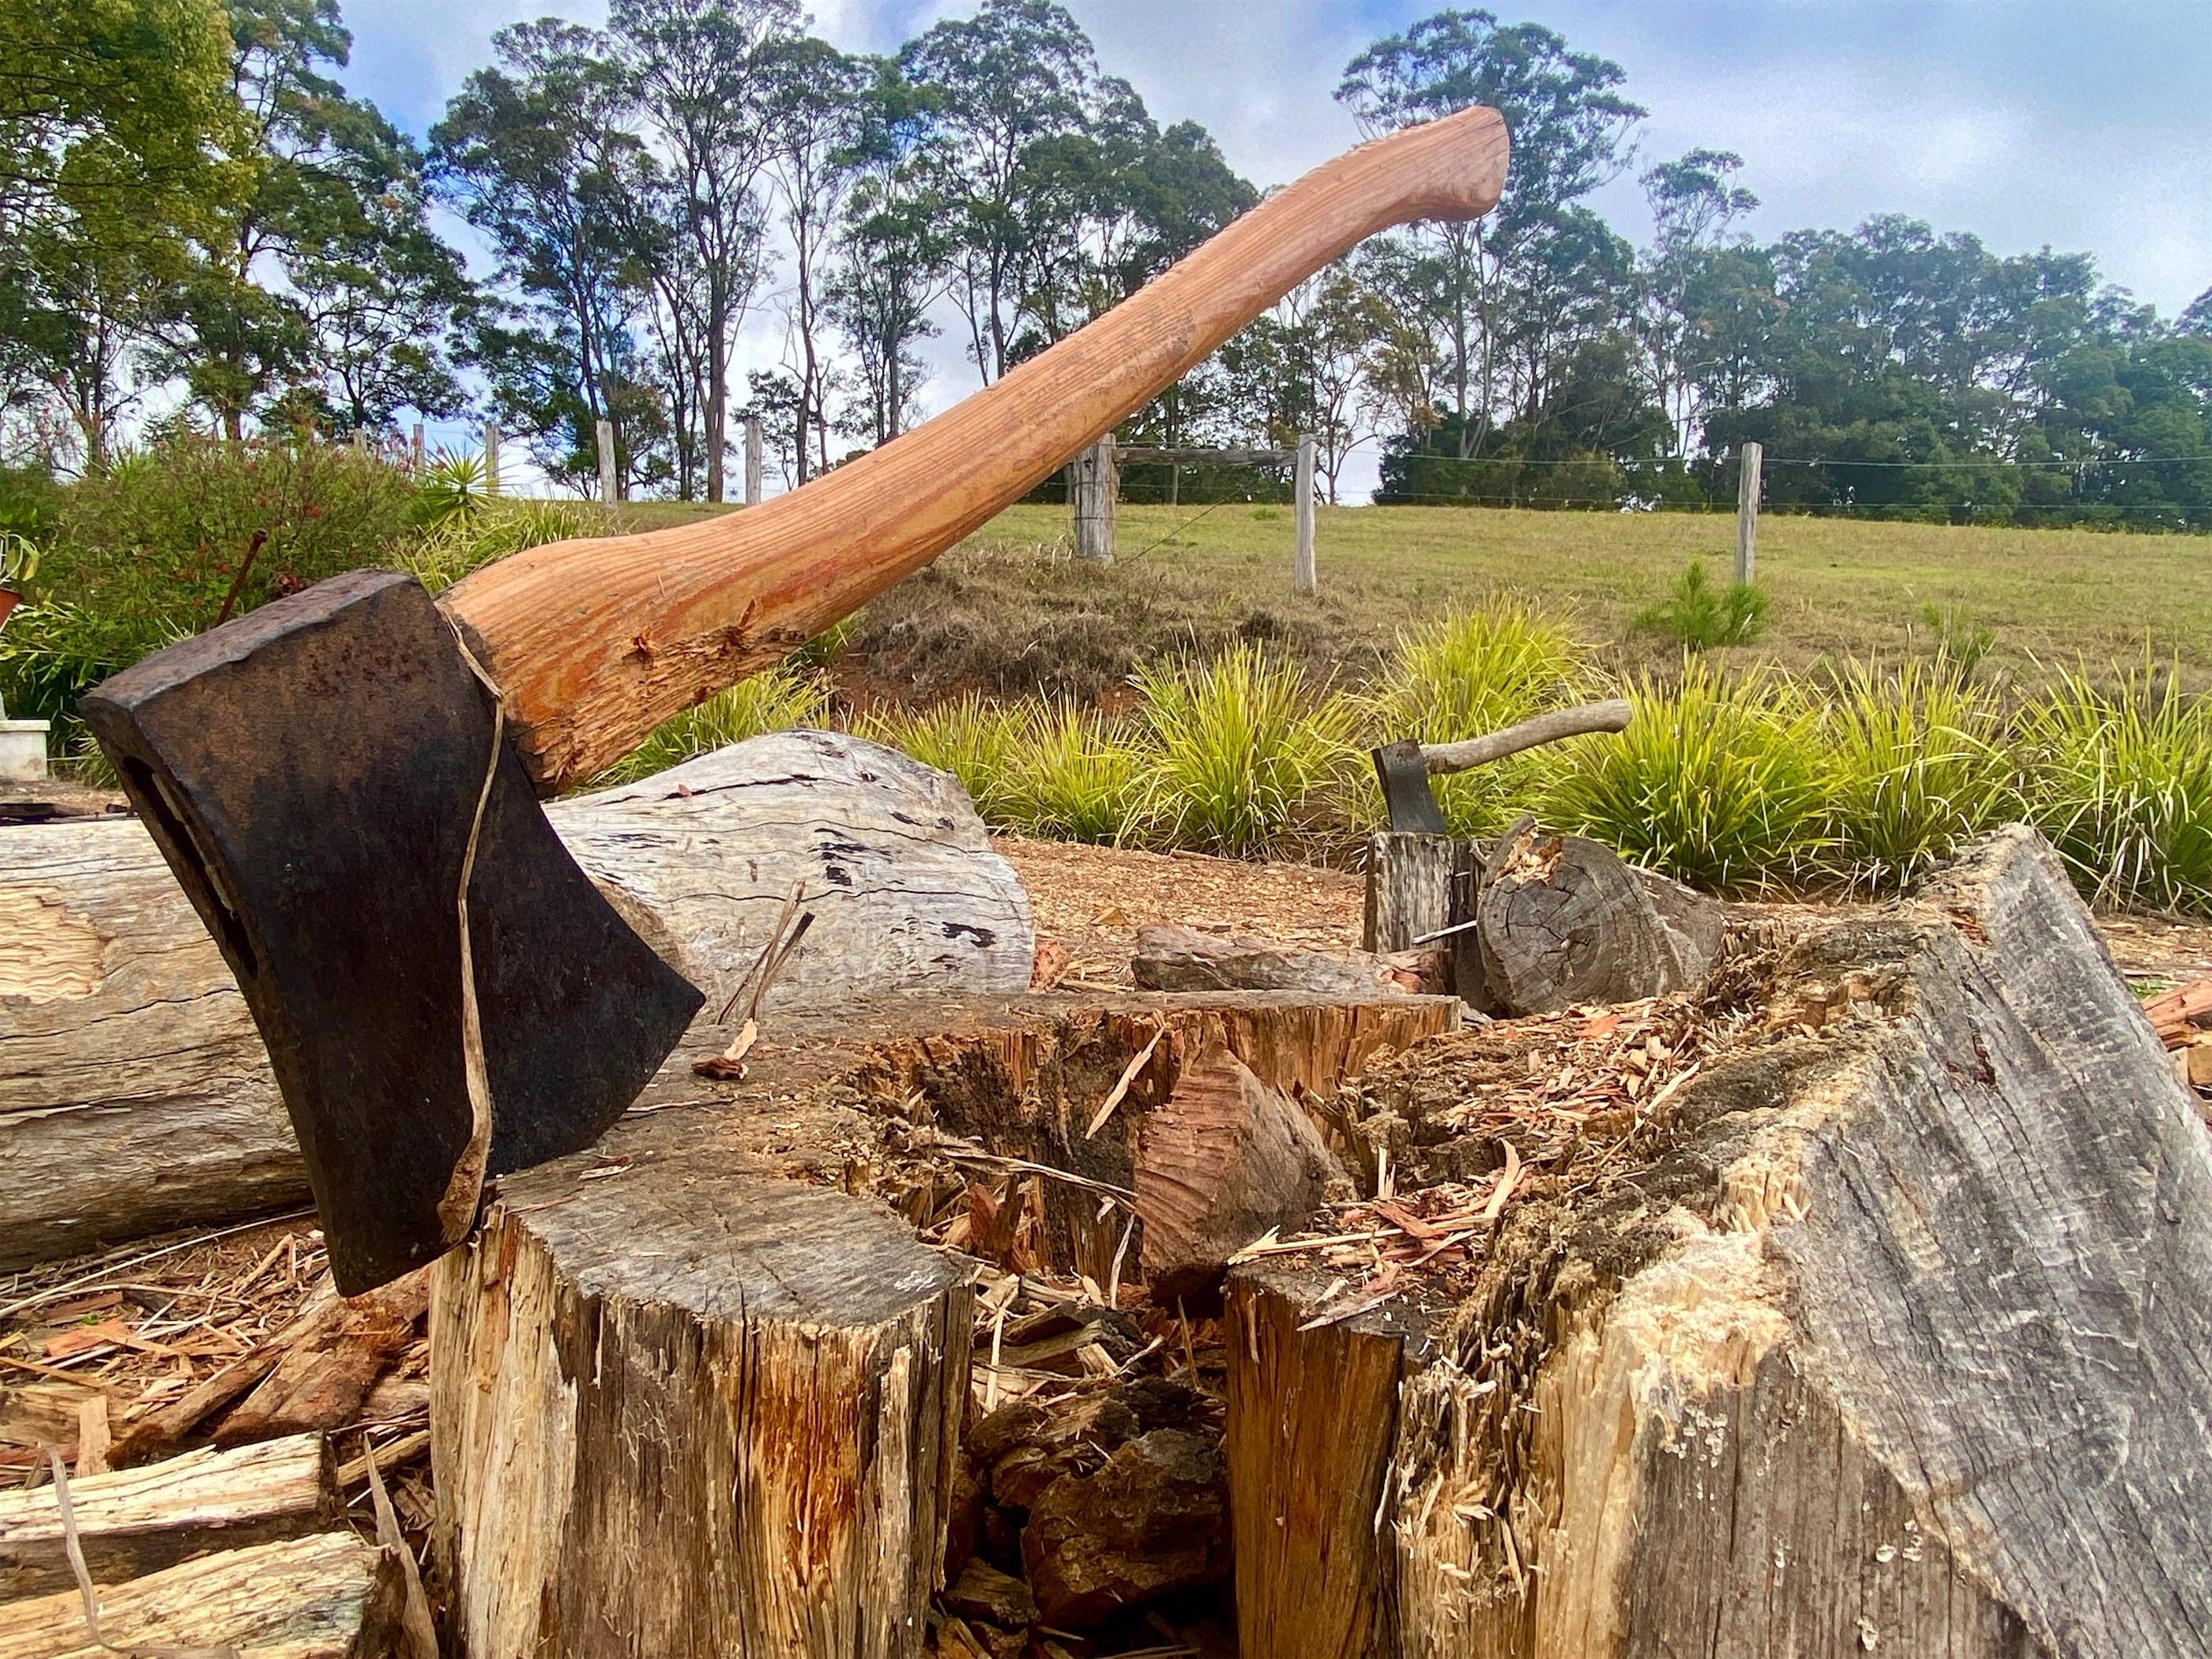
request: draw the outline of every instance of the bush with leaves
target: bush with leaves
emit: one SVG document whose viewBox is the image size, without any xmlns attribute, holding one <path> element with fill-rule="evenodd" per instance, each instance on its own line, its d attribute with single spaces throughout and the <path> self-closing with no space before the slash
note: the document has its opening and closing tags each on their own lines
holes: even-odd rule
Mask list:
<svg viewBox="0 0 2212 1659">
<path fill-rule="evenodd" d="M 163 645 L 348 568 L 391 562 L 410 535 L 416 495 L 407 477 L 386 462 L 345 449 L 285 441 L 230 442 L 174 434 L 76 484 L 56 510 L 31 602 L 0 633 L 0 693 L 12 709 L 68 723 L 80 692 Z"/>
</svg>

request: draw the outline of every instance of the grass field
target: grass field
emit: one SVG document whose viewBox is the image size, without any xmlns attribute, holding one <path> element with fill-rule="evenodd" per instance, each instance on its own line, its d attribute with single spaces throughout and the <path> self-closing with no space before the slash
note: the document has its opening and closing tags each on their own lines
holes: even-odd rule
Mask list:
<svg viewBox="0 0 2212 1659">
<path fill-rule="evenodd" d="M 1321 509 L 1316 536 L 1320 592 L 1304 598 L 1290 591 L 1291 519 L 1287 508 L 1236 503 L 1205 509 L 1123 505 L 1118 515 L 1118 562 L 1108 570 L 1073 562 L 1065 509 L 1025 506 L 1009 510 L 935 566 L 872 605 L 856 640 L 877 668 L 925 693 L 960 685 L 1096 694 L 1149 655 L 1212 647 L 1237 635 L 1278 640 L 1309 659 L 1358 676 L 1406 622 L 1504 586 L 1568 619 L 1619 668 L 1663 667 L 1679 659 L 1680 646 L 1630 627 L 1695 557 L 1724 580 L 1734 549 L 1731 517 L 1403 508 Z M 1791 668 L 1934 651 L 1926 608 L 1994 635 L 1988 665 L 2031 683 L 2050 665 L 2178 659 L 2192 685 L 2212 684 L 2212 542 L 2196 538 L 1954 527 L 1770 515 L 1760 526 L 1758 576 L 1773 600 L 1758 642 L 1712 653 L 1722 662 L 1774 661 Z"/>
</svg>

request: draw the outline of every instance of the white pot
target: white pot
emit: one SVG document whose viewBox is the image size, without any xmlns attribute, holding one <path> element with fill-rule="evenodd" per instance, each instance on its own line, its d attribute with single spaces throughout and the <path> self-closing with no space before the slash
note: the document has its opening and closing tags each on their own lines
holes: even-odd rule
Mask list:
<svg viewBox="0 0 2212 1659">
<path fill-rule="evenodd" d="M 47 779 L 46 739 L 51 723 L 46 720 L 0 719 L 0 782 L 39 782 Z"/>
</svg>

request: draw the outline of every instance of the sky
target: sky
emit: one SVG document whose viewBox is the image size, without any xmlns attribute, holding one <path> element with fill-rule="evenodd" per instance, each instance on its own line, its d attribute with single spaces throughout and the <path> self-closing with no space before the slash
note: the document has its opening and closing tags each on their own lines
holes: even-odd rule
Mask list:
<svg viewBox="0 0 2212 1659">
<path fill-rule="evenodd" d="M 1638 165 L 1592 203 L 1624 234 L 1640 241 L 1648 227 L 1632 173 L 1697 147 L 1735 150 L 1745 161 L 1741 180 L 1763 204 L 1742 227 L 1762 240 L 1802 228 L 1846 228 L 1878 212 L 1900 212 L 1980 236 L 2001 255 L 2042 247 L 2094 252 L 2105 276 L 2171 316 L 2212 283 L 2212 0 L 1494 0 L 1501 21 L 1538 21 L 1626 70 L 1625 94 L 1650 112 L 1638 135 Z M 1346 63 L 1365 46 L 1438 8 L 1391 0 L 1063 0 L 1094 40 L 1103 69 L 1132 82 L 1160 125 L 1194 118 L 1212 131 L 1231 164 L 1260 187 L 1283 183 L 1357 141 L 1352 122 L 1331 96 Z M 420 137 L 505 24 L 550 14 L 603 22 L 605 0 L 341 0 L 356 44 L 345 84 Z M 971 11 L 974 0 L 816 0 L 815 31 L 847 51 L 889 52 L 942 16 Z M 951 401 L 976 383 L 948 332 L 935 345 L 933 407 Z M 781 325 L 765 313 L 749 330 L 742 354 L 763 365 L 777 357 Z"/>
</svg>

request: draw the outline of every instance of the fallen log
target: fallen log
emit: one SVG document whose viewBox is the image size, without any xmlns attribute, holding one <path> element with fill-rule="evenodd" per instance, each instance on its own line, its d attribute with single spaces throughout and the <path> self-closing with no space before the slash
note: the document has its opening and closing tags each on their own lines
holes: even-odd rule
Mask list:
<svg viewBox="0 0 2212 1659">
<path fill-rule="evenodd" d="M 394 1650 L 403 1595 L 401 1566 L 394 1555 L 344 1530 L 211 1554 L 125 1583 L 100 1588 L 96 1637 L 76 1589 L 0 1604 L 0 1659 L 111 1659 L 121 1653 L 232 1653 L 255 1659 L 384 1659 Z"/>
<path fill-rule="evenodd" d="M 103 1583 L 138 1577 L 193 1555 L 328 1530 L 342 1519 L 332 1463 L 325 1441 L 319 1435 L 301 1435 L 227 1450 L 203 1449 L 143 1468 L 70 1479 L 69 1492 L 76 1536 L 93 1579 Z M 72 1582 L 57 1491 L 52 1485 L 32 1489 L 0 1492 L 0 1599 L 44 1594 L 68 1588 Z"/>
<path fill-rule="evenodd" d="M 1132 965 L 1133 981 L 1140 989 L 1184 992 L 1234 990 L 1302 992 L 1318 998 L 1367 996 L 1381 990 L 1432 994 L 1443 988 L 1438 951 L 1404 951 L 1385 956 L 1328 952 L 1275 945 L 1265 941 L 1205 933 L 1180 926 L 1150 926 L 1140 929 Z"/>
<path fill-rule="evenodd" d="M 1721 944 L 1723 916 L 1719 904 L 1650 872 L 1637 871 L 1600 843 L 1575 836 L 1547 835 L 1524 817 L 1495 843 L 1484 866 L 1473 915 L 1486 988 L 1498 1008 L 1512 1015 L 1542 1012 L 1578 1003 L 1623 1002 L 1680 989 L 1696 982 L 1711 966 Z"/>
<path fill-rule="evenodd" d="M 1972 1659 L 2204 1652 L 2212 1626 L 2212 1474 L 2202 1456 L 2212 1339 L 2212 1146 L 2050 848 L 2019 829 L 1995 836 L 1907 907 L 1812 932 L 1771 963 L 1655 1011 L 1674 1048 L 1670 1082 L 1653 1086 L 1644 1027 L 1624 1046 L 1618 1017 L 1572 1015 L 1462 1032 L 1369 1071 L 1354 1107 L 1412 1124 L 1409 1184 L 1507 1164 L 1447 1199 L 1456 1270 L 1431 1278 L 1393 1267 L 1447 1304 L 1410 1310 L 1406 1337 L 1337 1370 L 1363 1407 L 1358 1455 L 1302 1437 L 1274 1379 L 1332 1364 L 1292 1349 L 1314 1292 L 1234 1282 L 1230 1347 L 1255 1343 L 1231 1371 L 1232 1495 L 1262 1535 L 1250 1565 L 1276 1612 L 1255 1636 L 1270 1653 L 1358 1653 L 1378 1628 L 1405 1659 L 1498 1653 L 1540 1659 L 1693 1652 L 1719 1659 L 1902 1652 Z M 1296 1572 L 1263 1541 L 1268 1517 L 1330 1541 L 1334 1570 L 1376 1589 L 1372 1623 L 1350 1595 L 1329 1601 L 1328 1640 L 1302 1645 Z M 1393 1263 L 1441 1249 L 1413 1234 Z M 1332 1504 L 1305 1492 L 1315 1480 L 1346 1485 Z M 1588 1102 L 1565 1127 L 1559 1101 Z M 1594 1070 L 1620 1068 L 1595 1097 Z"/>
<path fill-rule="evenodd" d="M 256 1032 L 227 967 L 148 838 L 136 822 L 88 822 L 0 831 L 0 1269 L 152 1232 L 276 1212 L 306 1200 L 306 1179 Z M 1021 990 L 1030 983 L 1036 945 L 1025 895 L 957 783 L 895 751 L 841 733 L 773 733 L 700 758 L 639 783 L 554 805 L 549 811 L 568 848 L 635 927 L 720 1006 L 738 988 L 797 882 L 813 921 L 804 946 L 764 997 L 766 1011 L 901 989 Z"/>
</svg>

